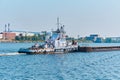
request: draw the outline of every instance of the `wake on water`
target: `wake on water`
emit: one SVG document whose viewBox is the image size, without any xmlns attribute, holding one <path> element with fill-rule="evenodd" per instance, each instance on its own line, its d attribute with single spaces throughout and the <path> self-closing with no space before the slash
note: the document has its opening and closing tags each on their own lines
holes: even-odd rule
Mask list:
<svg viewBox="0 0 120 80">
<path fill-rule="evenodd" d="M 16 52 L 14 53 L 4 53 L 0 54 L 0 56 L 9 56 L 20 55 L 24 54 L 25 53 L 20 53 Z"/>
</svg>

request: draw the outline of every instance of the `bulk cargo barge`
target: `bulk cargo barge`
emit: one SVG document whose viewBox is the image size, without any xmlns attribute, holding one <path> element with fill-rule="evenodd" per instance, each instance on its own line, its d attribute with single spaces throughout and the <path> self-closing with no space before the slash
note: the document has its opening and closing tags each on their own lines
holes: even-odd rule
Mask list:
<svg viewBox="0 0 120 80">
<path fill-rule="evenodd" d="M 119 51 L 120 50 L 120 46 L 109 46 L 105 47 L 78 47 L 79 52 L 94 52 L 107 51 Z"/>
</svg>

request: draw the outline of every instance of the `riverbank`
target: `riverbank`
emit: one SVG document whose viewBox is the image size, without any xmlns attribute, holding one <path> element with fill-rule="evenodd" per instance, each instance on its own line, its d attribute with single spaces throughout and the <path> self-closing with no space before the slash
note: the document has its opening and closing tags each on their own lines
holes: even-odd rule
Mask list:
<svg viewBox="0 0 120 80">
<path fill-rule="evenodd" d="M 25 41 L 21 40 L 23 41 L 11 40 L 0 40 L 0 43 L 32 43 L 41 42 L 45 42 L 41 40 L 39 41 L 29 41 L 23 40 Z"/>
</svg>

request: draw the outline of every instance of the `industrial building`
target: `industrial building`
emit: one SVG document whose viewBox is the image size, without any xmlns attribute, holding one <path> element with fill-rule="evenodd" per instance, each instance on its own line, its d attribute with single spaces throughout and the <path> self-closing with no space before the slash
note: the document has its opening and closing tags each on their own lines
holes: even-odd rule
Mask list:
<svg viewBox="0 0 120 80">
<path fill-rule="evenodd" d="M 6 40 L 14 40 L 16 36 L 16 34 L 11 32 L 3 32 L 2 34 L 2 38 Z"/>
</svg>

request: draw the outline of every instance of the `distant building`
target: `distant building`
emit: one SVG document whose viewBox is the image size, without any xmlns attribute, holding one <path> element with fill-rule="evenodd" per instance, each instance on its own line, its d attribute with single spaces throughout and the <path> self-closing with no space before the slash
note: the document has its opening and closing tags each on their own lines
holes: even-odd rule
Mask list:
<svg viewBox="0 0 120 80">
<path fill-rule="evenodd" d="M 22 36 L 34 36 L 34 33 L 30 32 L 20 31 L 14 31 L 13 33 L 17 34 L 16 35 L 16 36 L 20 36 L 22 33 Z"/>
<path fill-rule="evenodd" d="M 36 34 L 31 32 L 27 32 L 26 31 L 25 36 L 34 36 Z"/>
<path fill-rule="evenodd" d="M 99 37 L 99 35 L 97 34 L 91 34 L 90 37 Z"/>
<path fill-rule="evenodd" d="M 12 32 L 16 34 L 16 36 L 19 36 L 21 34 L 25 34 L 25 32 L 20 32 L 14 31 L 16 32 Z"/>
<path fill-rule="evenodd" d="M 105 40 L 106 43 L 120 43 L 120 37 L 107 37 Z"/>
<path fill-rule="evenodd" d="M 16 34 L 11 32 L 3 32 L 2 38 L 8 40 L 14 40 L 16 36 Z"/>
<path fill-rule="evenodd" d="M 95 43 L 102 43 L 103 42 L 103 38 L 102 37 L 98 37 L 98 39 L 97 37 Z"/>
<path fill-rule="evenodd" d="M 3 38 L 3 34 L 1 32 L 0 34 L 0 39 L 2 39 Z"/>
<path fill-rule="evenodd" d="M 95 34 L 91 34 L 90 36 L 86 37 L 86 40 L 89 40 L 94 42 L 95 40 L 96 42 L 96 37 L 97 39 L 99 35 Z"/>
<path fill-rule="evenodd" d="M 101 43 L 103 40 L 104 39 L 97 34 L 91 34 L 90 36 L 86 37 L 85 36 L 86 40 L 87 40 L 97 43 Z"/>
</svg>

